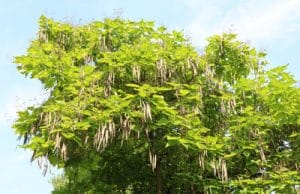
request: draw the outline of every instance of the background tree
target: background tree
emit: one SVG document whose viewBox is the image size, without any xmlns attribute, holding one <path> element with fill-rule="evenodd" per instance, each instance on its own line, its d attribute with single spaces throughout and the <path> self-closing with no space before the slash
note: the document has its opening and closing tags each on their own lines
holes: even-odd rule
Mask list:
<svg viewBox="0 0 300 194">
<path fill-rule="evenodd" d="M 19 117 L 14 125 L 17 134 L 23 138 L 23 147 L 33 151 L 32 160 L 44 158 L 44 169 L 46 173 L 48 163 L 64 169 L 64 174 L 54 179 L 55 193 L 221 193 L 296 192 L 295 185 L 299 184 L 300 179 L 299 168 L 299 134 L 300 93 L 292 76 L 286 72 L 286 65 L 265 71 L 265 53 L 259 52 L 247 44 L 236 40 L 236 35 L 232 34 L 217 35 L 209 38 L 204 54 L 199 54 L 181 32 L 176 31 L 168 32 L 165 27 L 155 27 L 153 22 L 140 21 L 136 22 L 119 19 L 107 19 L 80 26 L 56 22 L 43 16 L 40 19 L 40 27 L 37 39 L 32 41 L 26 55 L 16 57 L 16 62 L 21 73 L 40 80 L 51 95 L 40 106 L 30 107 L 19 113 Z"/>
</svg>

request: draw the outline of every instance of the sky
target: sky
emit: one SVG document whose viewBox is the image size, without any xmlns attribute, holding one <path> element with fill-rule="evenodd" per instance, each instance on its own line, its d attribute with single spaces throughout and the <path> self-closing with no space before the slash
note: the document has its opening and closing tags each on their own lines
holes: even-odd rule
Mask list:
<svg viewBox="0 0 300 194">
<path fill-rule="evenodd" d="M 11 126 L 16 116 L 17 111 L 31 104 L 39 103 L 43 99 L 47 97 L 47 92 L 43 91 L 40 83 L 36 80 L 31 80 L 18 73 L 12 57 L 24 54 L 29 44 L 36 36 L 38 27 L 37 20 L 43 14 L 56 20 L 81 24 L 96 20 L 101 20 L 106 17 L 121 16 L 125 19 L 137 20 L 141 19 L 152 20 L 157 24 L 166 26 L 169 30 L 183 30 L 195 46 L 201 50 L 205 45 L 207 36 L 224 32 L 232 32 L 237 33 L 240 39 L 249 43 L 253 46 L 268 53 L 268 59 L 272 67 L 280 65 L 289 64 L 288 71 L 294 75 L 296 80 L 300 80 L 300 31 L 300 0 L 210 0 L 118 0 L 107 1 L 103 0 L 45 0 L 41 1 L 27 0 L 0 0 L 0 112 L 0 193 L 7 194 L 43 194 L 51 193 L 52 187 L 49 181 L 56 170 L 54 169 L 44 177 L 36 162 L 30 163 L 31 153 L 18 147 L 20 143 Z"/>
</svg>

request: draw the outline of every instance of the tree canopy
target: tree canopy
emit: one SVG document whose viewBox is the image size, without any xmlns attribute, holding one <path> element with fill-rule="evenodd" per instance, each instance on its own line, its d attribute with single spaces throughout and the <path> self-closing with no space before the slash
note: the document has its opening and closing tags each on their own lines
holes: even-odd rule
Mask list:
<svg viewBox="0 0 300 194">
<path fill-rule="evenodd" d="M 267 67 L 266 53 L 258 51 L 250 45 L 237 39 L 235 34 L 216 35 L 208 38 L 208 43 L 201 54 L 181 31 L 168 31 L 164 26 L 157 26 L 152 22 L 142 20 L 137 22 L 118 18 L 92 22 L 85 25 L 75 25 L 57 22 L 42 15 L 39 21 L 39 30 L 37 38 L 31 42 L 26 54 L 15 58 L 20 73 L 40 81 L 50 95 L 41 105 L 29 107 L 20 113 L 14 125 L 15 131 L 23 140 L 22 147 L 33 151 L 32 160 L 41 161 L 45 174 L 49 164 L 64 169 L 64 174 L 53 179 L 55 189 L 52 193 L 83 193 L 87 194 L 100 193 L 259 193 L 276 191 L 278 193 L 296 193 L 296 185 L 300 185 L 300 91 L 293 76 L 286 71 L 286 65 L 273 68 Z"/>
</svg>

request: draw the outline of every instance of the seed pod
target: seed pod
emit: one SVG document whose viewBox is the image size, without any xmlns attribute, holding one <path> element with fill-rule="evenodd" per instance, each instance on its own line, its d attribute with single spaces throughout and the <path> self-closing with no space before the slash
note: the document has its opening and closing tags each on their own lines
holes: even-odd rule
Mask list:
<svg viewBox="0 0 300 194">
<path fill-rule="evenodd" d="M 198 159 L 200 168 L 204 171 L 205 168 L 204 163 L 204 154 L 203 153 L 199 153 L 199 158 Z"/>
<path fill-rule="evenodd" d="M 146 122 L 148 121 L 146 120 L 148 120 L 152 121 L 152 117 L 150 104 L 146 102 L 141 102 L 140 104 L 142 108 L 143 112 L 143 121 Z"/>
<path fill-rule="evenodd" d="M 67 159 L 67 146 L 63 143 L 61 150 L 61 158 L 66 161 Z"/>
<path fill-rule="evenodd" d="M 223 89 L 223 80 L 220 80 L 220 81 L 218 85 L 218 89 L 221 90 Z"/>
<path fill-rule="evenodd" d="M 43 120 L 44 113 L 42 113 L 44 112 L 40 113 L 40 117 L 39 121 L 37 125 L 39 127 L 41 124 Z M 33 130 L 33 132 L 34 132 L 34 131 Z"/>
<path fill-rule="evenodd" d="M 149 153 L 149 159 L 151 167 L 152 167 L 152 169 L 153 173 L 156 168 L 157 162 L 157 157 L 155 153 L 152 154 L 150 150 Z"/>
<path fill-rule="evenodd" d="M 222 176 L 222 181 L 227 181 L 228 179 L 227 168 L 226 161 L 223 159 L 221 159 L 221 170 L 222 174 L 221 178 Z"/>
<path fill-rule="evenodd" d="M 37 163 L 40 169 L 41 167 L 42 169 L 42 164 L 43 160 L 42 162 L 42 157 L 38 157 L 40 158 L 37 158 Z"/>
<path fill-rule="evenodd" d="M 48 37 L 47 33 L 43 30 L 41 30 L 40 32 L 39 30 L 38 36 L 39 40 L 43 42 L 48 42 Z"/>
<path fill-rule="evenodd" d="M 113 72 L 109 72 L 106 83 L 109 84 L 109 85 L 114 83 L 115 76 Z"/>
<path fill-rule="evenodd" d="M 150 150 L 149 153 L 149 160 L 151 167 L 152 165 L 153 160 L 152 162 L 153 157 L 152 159 L 152 154 Z"/>
<path fill-rule="evenodd" d="M 150 104 L 148 103 L 146 103 L 146 108 L 147 112 L 146 110 L 147 114 L 147 116 L 152 122 L 152 117 Z"/>
<path fill-rule="evenodd" d="M 107 85 L 104 89 L 103 91 L 104 93 L 104 97 L 106 97 L 106 98 L 110 96 L 111 94 L 111 89 L 112 91 L 111 85 Z"/>
<path fill-rule="evenodd" d="M 120 116 L 120 124 L 122 131 L 122 139 L 123 139 L 127 140 L 130 134 L 131 130 L 131 123 L 129 119 L 129 117 L 125 116 L 123 119 L 123 116 Z"/>
<path fill-rule="evenodd" d="M 42 172 L 43 176 L 45 176 L 47 172 L 49 166 L 49 162 L 47 158 L 47 156 L 41 156 L 37 158 L 37 163 L 39 167 L 39 168 L 43 170 Z"/>
<path fill-rule="evenodd" d="M 182 104 L 179 108 L 179 112 L 183 115 L 185 115 L 186 114 L 186 110 L 184 106 Z"/>
<path fill-rule="evenodd" d="M 161 84 L 165 82 L 167 77 L 167 67 L 163 59 L 161 59 L 156 63 L 157 73 L 157 77 L 161 78 L 160 79 Z"/>
<path fill-rule="evenodd" d="M 215 72 L 214 74 L 214 70 L 211 69 L 209 65 L 206 65 L 205 72 L 204 71 L 206 79 L 206 82 L 207 80 L 208 84 L 211 84 L 213 80 Z"/>
<path fill-rule="evenodd" d="M 116 131 L 115 124 L 112 120 L 110 123 L 112 131 L 111 133 L 114 138 L 116 135 Z"/>
<path fill-rule="evenodd" d="M 97 131 L 94 137 L 94 147 L 95 147 L 97 151 L 101 151 L 106 147 L 108 139 L 107 140 L 108 136 L 106 133 L 107 129 L 106 131 L 106 126 L 102 124 L 101 126 L 100 123 Z"/>
<path fill-rule="evenodd" d="M 51 112 L 49 112 L 48 115 L 48 125 L 51 126 L 51 120 L 52 122 L 51 116 Z"/>
<path fill-rule="evenodd" d="M 260 155 L 262 162 L 266 162 L 266 160 L 263 148 L 261 146 L 260 151 Z"/>
<path fill-rule="evenodd" d="M 148 128 L 145 128 L 145 131 L 147 139 L 149 139 L 149 132 Z"/>
<path fill-rule="evenodd" d="M 224 101 L 225 100 L 221 99 L 221 108 L 220 106 L 221 110 L 221 112 L 224 116 L 226 112 L 225 104 L 224 106 Z"/>
<path fill-rule="evenodd" d="M 157 156 L 158 155 L 154 154 L 154 160 L 153 158 L 154 167 L 152 168 L 156 169 L 157 161 Z"/>
<path fill-rule="evenodd" d="M 61 137 L 58 132 L 57 134 L 56 132 L 55 142 L 54 149 L 56 150 L 60 150 L 61 148 Z"/>
<path fill-rule="evenodd" d="M 104 129 L 105 133 L 105 137 L 104 146 L 102 147 L 106 147 L 107 144 L 109 139 L 109 131 Z"/>
<path fill-rule="evenodd" d="M 217 175 L 219 179 L 222 179 L 222 172 L 221 165 L 222 159 L 219 157 L 218 163 L 216 163 L 216 167 Z"/>
<path fill-rule="evenodd" d="M 175 95 L 178 101 L 179 98 L 179 91 L 178 88 L 175 92 Z"/>
<path fill-rule="evenodd" d="M 88 143 L 89 137 L 90 136 L 86 135 L 84 143 L 86 145 Z"/>
<path fill-rule="evenodd" d="M 132 70 L 132 75 L 134 79 L 136 79 L 137 82 L 141 81 L 140 80 L 140 74 L 141 70 L 139 66 L 135 65 L 133 65 Z"/>
<path fill-rule="evenodd" d="M 210 162 L 210 166 L 211 166 L 213 170 L 214 176 L 217 176 L 217 165 L 216 164 L 215 157 L 213 157 L 213 158 Z"/>
<path fill-rule="evenodd" d="M 196 64 L 189 59 L 188 61 L 192 70 L 193 74 L 193 76 L 196 76 L 198 72 L 197 68 L 197 64 Z"/>
<path fill-rule="evenodd" d="M 84 60 L 84 64 L 87 65 L 94 66 L 95 64 L 92 56 L 88 55 L 89 56 L 85 56 Z"/>
</svg>

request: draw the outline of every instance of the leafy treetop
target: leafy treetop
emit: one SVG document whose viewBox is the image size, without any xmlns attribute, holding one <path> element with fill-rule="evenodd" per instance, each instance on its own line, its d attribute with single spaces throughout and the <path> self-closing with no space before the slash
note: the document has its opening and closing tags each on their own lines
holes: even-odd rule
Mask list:
<svg viewBox="0 0 300 194">
<path fill-rule="evenodd" d="M 286 65 L 265 71 L 265 54 L 245 43 L 237 40 L 234 34 L 215 35 L 209 38 L 204 54 L 200 55 L 186 38 L 182 32 L 174 31 L 170 32 L 164 27 L 155 27 L 154 23 L 142 20 L 138 22 L 119 19 L 107 19 L 80 26 L 56 22 L 42 15 L 39 22 L 40 26 L 37 39 L 33 40 L 26 54 L 15 58 L 19 71 L 23 74 L 39 80 L 51 94 L 40 106 L 30 107 L 19 113 L 19 117 L 14 125 L 17 134 L 23 138 L 23 147 L 33 151 L 32 160 L 44 158 L 52 164 L 64 169 L 64 176 L 54 181 L 57 193 L 113 193 L 117 192 L 148 193 L 195 193 L 199 192 L 212 193 L 252 193 L 278 191 L 276 192 L 296 192 L 295 185 L 299 184 L 300 122 L 300 90 L 296 88 L 294 78 L 286 72 Z"/>
</svg>

